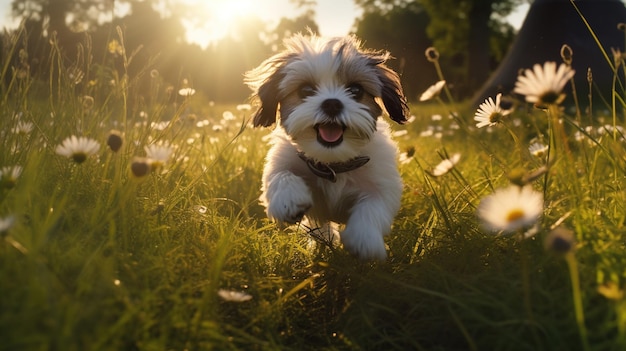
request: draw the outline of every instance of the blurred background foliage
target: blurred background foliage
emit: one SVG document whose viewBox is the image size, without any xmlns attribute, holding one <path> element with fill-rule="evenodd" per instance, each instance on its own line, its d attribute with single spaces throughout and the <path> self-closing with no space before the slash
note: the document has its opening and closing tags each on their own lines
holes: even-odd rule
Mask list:
<svg viewBox="0 0 626 351">
<path fill-rule="evenodd" d="M 121 28 L 124 34 L 123 48 L 135 52 L 132 62 L 126 64 L 131 76 L 156 69 L 166 82 L 176 87 L 185 81 L 211 100 L 223 102 L 240 102 L 250 95 L 242 80 L 243 73 L 257 65 L 264 59 L 281 48 L 282 39 L 294 33 L 306 31 L 319 32 L 315 19 L 315 0 L 292 0 L 293 5 L 299 9 L 299 14 L 293 18 L 283 18 L 271 25 L 260 19 L 246 18 L 239 21 L 229 35 L 204 47 L 186 41 L 183 21 L 202 22 L 207 14 L 194 11 L 194 7 L 174 0 L 147 1 L 135 0 L 13 0 L 11 4 L 14 18 L 23 20 L 22 58 L 17 50 L 13 52 L 12 62 L 24 64 L 24 50 L 27 54 L 28 66 L 32 73 L 45 74 L 49 69 L 49 62 L 42 62 L 49 54 L 53 40 L 63 51 L 62 65 L 70 67 L 83 59 L 104 62 L 108 50 L 114 52 L 115 48 L 108 44 L 118 36 L 116 28 Z M 502 59 L 515 36 L 515 30 L 505 19 L 515 7 L 529 0 L 356 0 L 354 5 L 361 8 L 362 12 L 353 25 L 352 32 L 362 39 L 368 48 L 389 50 L 394 58 L 389 65 L 401 73 L 406 94 L 412 101 L 438 78 L 424 54 L 425 48 L 435 46 L 441 54 L 441 63 L 449 84 L 457 98 L 466 98 L 476 91 Z M 122 17 L 114 16 L 114 6 L 125 5 L 130 10 Z M 13 33 L 5 31 L 3 35 L 5 44 Z M 89 58 L 82 54 L 85 46 L 89 46 Z"/>
</svg>

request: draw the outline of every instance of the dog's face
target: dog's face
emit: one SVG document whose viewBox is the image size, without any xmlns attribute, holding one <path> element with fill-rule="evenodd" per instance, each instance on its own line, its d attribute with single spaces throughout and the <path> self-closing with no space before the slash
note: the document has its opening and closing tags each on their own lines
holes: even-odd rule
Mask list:
<svg viewBox="0 0 626 351">
<path fill-rule="evenodd" d="M 359 41 L 352 37 L 325 40 L 318 37 L 296 36 L 286 42 L 286 50 L 268 59 L 257 68 L 247 73 L 246 81 L 260 101 L 260 106 L 254 117 L 254 126 L 270 126 L 276 122 L 277 111 L 280 110 L 280 124 L 296 146 L 309 157 L 322 162 L 333 162 L 344 161 L 357 156 L 361 147 L 368 142 L 376 130 L 376 120 L 382 114 L 381 101 L 392 119 L 399 123 L 407 122 L 408 108 L 397 74 L 384 65 L 389 54 L 361 50 Z"/>
</svg>

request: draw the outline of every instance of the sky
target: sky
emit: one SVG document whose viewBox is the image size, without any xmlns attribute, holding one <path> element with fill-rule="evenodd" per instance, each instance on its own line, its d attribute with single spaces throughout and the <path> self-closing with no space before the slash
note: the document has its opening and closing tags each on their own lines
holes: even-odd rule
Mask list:
<svg viewBox="0 0 626 351">
<path fill-rule="evenodd" d="M 206 11 L 208 19 L 210 13 L 220 15 L 204 23 L 195 25 L 189 24 L 188 39 L 204 46 L 207 40 L 217 40 L 228 31 L 228 24 L 233 22 L 233 18 L 240 16 L 255 15 L 269 22 L 276 21 L 282 17 L 295 17 L 301 12 L 288 0 L 266 0 L 262 1 L 252 0 L 179 0 L 179 1 L 197 5 L 199 11 Z M 355 18 L 361 13 L 352 0 L 317 0 L 317 5 L 315 9 L 316 15 L 315 19 L 323 36 L 341 36 L 349 33 Z M 10 8 L 11 0 L 0 0 L 0 28 L 14 28 L 19 22 L 10 18 Z M 515 28 L 519 29 L 530 6 L 526 4 L 521 6 L 509 17 L 509 21 Z"/>
</svg>

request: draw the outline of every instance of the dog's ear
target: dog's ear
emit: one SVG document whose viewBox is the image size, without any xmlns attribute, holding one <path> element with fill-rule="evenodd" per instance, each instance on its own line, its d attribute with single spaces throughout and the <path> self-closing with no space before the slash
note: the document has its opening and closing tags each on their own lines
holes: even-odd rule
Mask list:
<svg viewBox="0 0 626 351">
<path fill-rule="evenodd" d="M 382 64 L 377 65 L 379 78 L 382 84 L 381 98 L 386 109 L 391 119 L 400 124 L 403 124 L 407 122 L 410 113 L 407 101 L 402 88 L 398 74 Z"/>
<path fill-rule="evenodd" d="M 253 119 L 253 126 L 257 127 L 261 126 L 266 127 L 273 125 L 276 121 L 279 102 L 279 85 L 284 77 L 283 68 L 289 57 L 290 56 L 278 54 L 264 61 L 261 65 L 245 74 L 245 83 L 253 90 L 252 99 L 257 101 L 258 109 L 254 114 Z"/>
</svg>

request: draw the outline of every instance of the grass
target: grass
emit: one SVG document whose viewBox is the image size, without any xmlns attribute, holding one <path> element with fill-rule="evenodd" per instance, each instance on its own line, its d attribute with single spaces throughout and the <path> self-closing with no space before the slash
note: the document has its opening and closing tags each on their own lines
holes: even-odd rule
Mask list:
<svg viewBox="0 0 626 351">
<path fill-rule="evenodd" d="M 2 350 L 272 350 L 276 349 L 355 350 L 622 350 L 626 345 L 626 302 L 622 294 L 626 276 L 624 171 L 626 151 L 622 132 L 623 104 L 580 122 L 573 111 L 552 111 L 564 120 L 565 137 L 556 138 L 550 173 L 538 177 L 531 185 L 544 194 L 545 208 L 537 235 L 525 240 L 484 230 L 475 212 L 480 199 L 509 184 L 508 176 L 521 168 L 526 173 L 546 165 L 527 151 L 535 138 L 547 143 L 553 126 L 546 112 L 523 105 L 502 125 L 487 130 L 472 128 L 472 109 L 448 100 L 441 104 L 412 103 L 416 121 L 405 127 L 395 126 L 401 151 L 414 150 L 413 156 L 400 165 L 405 187 L 402 205 L 389 238 L 389 259 L 383 263 L 360 262 L 341 249 L 314 240 L 305 229 L 282 229 L 267 220 L 257 201 L 268 131 L 249 127 L 250 111 L 244 106 L 209 103 L 200 93 L 186 97 L 165 93 L 167 87 L 149 67 L 136 77 L 128 77 L 123 68 L 113 69 L 113 57 L 99 64 L 88 62 L 76 69 L 92 74 L 76 85 L 75 70 L 60 68 L 58 50 L 47 61 L 53 73 L 47 77 L 33 77 L 4 61 L 1 112 L 0 167 L 19 165 L 24 168 L 14 184 L 4 179 L 0 191 L 0 218 L 15 217 L 15 223 L 3 233 L 0 245 L 0 337 Z M 166 166 L 140 178 L 129 171 L 134 158 L 145 156 L 144 147 L 157 141 L 177 145 Z M 102 143 L 98 153 L 80 164 L 54 153 L 57 145 L 70 135 L 88 136 Z M 561 256 L 544 249 L 544 240 L 559 223 L 575 233 L 576 249 Z M 447 174 L 434 178 L 427 173 L 441 161 L 441 155 L 461 153 L 461 162 Z M 111 129 L 122 131 L 124 143 L 117 153 L 105 146 Z M 227 301 L 219 296 L 219 290 L 245 292 L 248 301 Z M 20 121 L 32 123 L 32 131 L 19 134 L 12 130 Z M 624 98 L 623 90 L 616 86 L 616 96 Z M 150 89 L 139 88 L 147 80 Z M 4 50 L 15 50 L 15 42 Z"/>
</svg>

